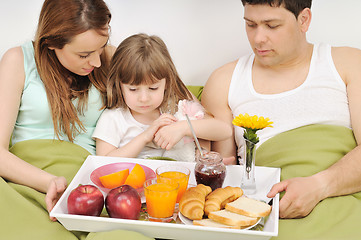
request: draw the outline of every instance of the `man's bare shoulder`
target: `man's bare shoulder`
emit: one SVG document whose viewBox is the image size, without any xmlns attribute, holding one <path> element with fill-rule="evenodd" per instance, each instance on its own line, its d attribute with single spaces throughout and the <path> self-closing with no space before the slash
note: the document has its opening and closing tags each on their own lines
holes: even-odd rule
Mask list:
<svg viewBox="0 0 361 240">
<path fill-rule="evenodd" d="M 238 61 L 239 60 L 235 60 L 235 61 L 230 62 L 218 68 L 212 73 L 211 78 L 212 76 L 217 77 L 227 77 L 232 76 L 233 72 Z"/>
<path fill-rule="evenodd" d="M 357 48 L 351 47 L 332 47 L 332 53 L 333 57 L 337 59 L 340 58 L 346 61 L 349 60 L 344 58 L 346 57 L 356 57 L 356 58 L 361 56 L 361 50 Z"/>
<path fill-rule="evenodd" d="M 202 102 L 207 108 L 211 108 L 218 105 L 222 104 L 226 106 L 227 105 L 228 93 L 229 88 L 233 73 L 235 67 L 238 61 L 233 61 L 222 66 L 215 70 L 211 75 L 205 85 L 202 95 Z"/>
<path fill-rule="evenodd" d="M 337 70 L 342 78 L 343 78 L 345 82 L 347 82 L 348 76 L 353 73 L 357 71 L 357 72 L 360 71 L 361 67 L 361 50 L 357 48 L 349 47 L 332 47 L 332 57 Z"/>
<path fill-rule="evenodd" d="M 230 83 L 233 73 L 234 70 L 237 63 L 237 60 L 228 63 L 220 67 L 213 71 L 213 72 L 210 76 L 206 84 L 206 86 L 209 85 L 219 85 L 221 82 L 223 86 L 227 85 L 227 83 Z"/>
</svg>

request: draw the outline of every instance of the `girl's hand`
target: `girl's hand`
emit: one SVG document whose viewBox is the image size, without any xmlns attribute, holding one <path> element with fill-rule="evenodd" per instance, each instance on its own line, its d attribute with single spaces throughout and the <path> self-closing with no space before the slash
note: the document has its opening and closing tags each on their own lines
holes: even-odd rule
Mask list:
<svg viewBox="0 0 361 240">
<path fill-rule="evenodd" d="M 169 125 L 173 123 L 178 120 L 173 116 L 173 115 L 165 113 L 166 114 L 163 114 L 150 125 L 148 129 L 143 132 L 143 134 L 147 142 L 152 142 L 156 133 L 161 127 Z"/>
<path fill-rule="evenodd" d="M 53 208 L 65 190 L 67 186 L 67 182 L 65 178 L 63 177 L 54 177 L 49 184 L 45 199 L 46 206 L 49 213 L 50 213 Z M 56 221 L 56 218 L 52 217 L 49 218 L 53 221 Z"/>
<path fill-rule="evenodd" d="M 186 135 L 187 123 L 186 121 L 179 121 L 175 123 L 173 123 L 173 124 L 161 127 L 156 133 L 154 139 L 155 143 L 162 148 L 168 150 L 170 149 L 176 144 Z"/>
</svg>

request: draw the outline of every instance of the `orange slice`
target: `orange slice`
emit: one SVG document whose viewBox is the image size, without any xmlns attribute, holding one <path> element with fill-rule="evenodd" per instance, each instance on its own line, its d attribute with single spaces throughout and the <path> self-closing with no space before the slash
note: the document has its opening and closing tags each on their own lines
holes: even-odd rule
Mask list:
<svg viewBox="0 0 361 240">
<path fill-rule="evenodd" d="M 110 189 L 123 185 L 127 178 L 129 174 L 129 169 L 125 169 L 123 170 L 106 175 L 99 177 L 99 179 L 104 187 Z"/>
<path fill-rule="evenodd" d="M 142 167 L 138 164 L 136 164 L 130 173 L 126 180 L 124 184 L 130 185 L 131 186 L 135 188 L 139 188 L 142 187 L 146 179 L 146 176 L 144 171 Z"/>
</svg>

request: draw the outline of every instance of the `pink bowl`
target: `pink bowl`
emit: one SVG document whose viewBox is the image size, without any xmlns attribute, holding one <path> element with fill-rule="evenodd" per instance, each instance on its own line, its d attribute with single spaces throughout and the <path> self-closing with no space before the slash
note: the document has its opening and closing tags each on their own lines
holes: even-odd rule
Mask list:
<svg viewBox="0 0 361 240">
<path fill-rule="evenodd" d="M 112 189 L 105 188 L 102 184 L 99 179 L 99 177 L 113 173 L 119 171 L 126 169 L 129 169 L 129 174 L 136 164 L 137 163 L 125 163 L 121 162 L 119 163 L 114 163 L 105 165 L 95 169 L 91 174 L 90 177 L 91 181 L 104 192 L 107 193 Z M 145 171 L 146 179 L 147 180 L 153 178 L 157 177 L 156 176 L 155 172 L 150 168 L 146 166 L 139 164 L 143 169 Z M 137 190 L 140 194 L 143 190 L 143 187 L 137 189 Z"/>
</svg>

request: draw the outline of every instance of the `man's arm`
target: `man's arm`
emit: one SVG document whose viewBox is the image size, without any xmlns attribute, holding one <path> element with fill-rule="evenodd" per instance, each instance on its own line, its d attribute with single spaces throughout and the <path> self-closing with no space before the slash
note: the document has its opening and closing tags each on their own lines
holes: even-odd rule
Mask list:
<svg viewBox="0 0 361 240">
<path fill-rule="evenodd" d="M 347 47 L 340 48 L 332 48 L 332 54 L 336 68 L 346 85 L 350 112 L 352 129 L 357 142 L 357 147 L 351 151 L 327 170 L 319 174 L 326 180 L 327 188 L 326 197 L 336 196 L 349 194 L 361 191 L 361 149 L 360 145 L 361 141 L 361 67 L 361 50 Z"/>
<path fill-rule="evenodd" d="M 228 91 L 232 76 L 236 63 L 236 61 L 227 64 L 218 69 L 212 73 L 205 86 L 202 94 L 202 98 L 201 103 L 210 114 L 214 116 L 214 118 L 223 121 L 228 124 L 231 125 L 233 117 L 231 110 L 228 105 Z M 212 150 L 219 152 L 223 156 L 225 164 L 236 164 L 236 147 L 234 139 L 234 133 L 232 125 L 232 136 L 227 139 L 222 141 L 212 142 Z"/>
<path fill-rule="evenodd" d="M 347 48 L 333 48 L 332 53 L 333 59 L 338 72 L 346 84 L 352 127 L 358 146 L 351 151 L 338 161 L 327 169 L 309 177 L 288 179 L 273 186 L 267 197 L 274 197 L 278 192 L 287 191 L 280 202 L 280 218 L 294 218 L 303 217 L 309 214 L 318 203 L 325 198 L 350 194 L 361 191 L 361 145 L 360 147 L 361 138 L 361 51 L 357 49 Z"/>
</svg>

